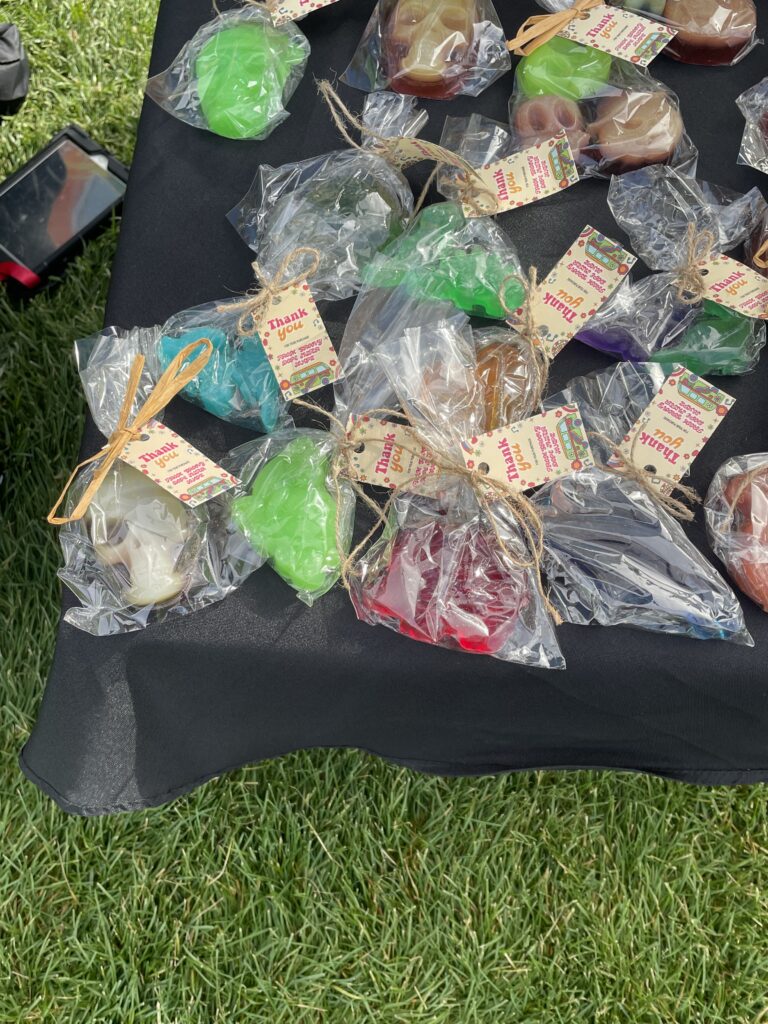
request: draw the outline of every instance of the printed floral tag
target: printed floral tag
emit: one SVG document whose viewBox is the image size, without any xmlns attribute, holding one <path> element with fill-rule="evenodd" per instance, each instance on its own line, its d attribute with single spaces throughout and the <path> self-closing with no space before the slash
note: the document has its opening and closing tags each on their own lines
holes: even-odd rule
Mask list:
<svg viewBox="0 0 768 1024">
<path fill-rule="evenodd" d="M 749 267 L 728 256 L 721 254 L 701 262 L 699 266 L 702 271 L 707 291 L 706 297 L 748 317 L 758 319 L 768 319 L 768 281 Z"/>
<path fill-rule="evenodd" d="M 462 444 L 464 460 L 468 469 L 478 469 L 492 479 L 511 486 L 517 491 L 529 490 L 572 472 L 595 465 L 586 431 L 577 406 L 571 405 L 557 408 L 470 439 Z"/>
<path fill-rule="evenodd" d="M 151 419 L 142 429 L 142 435 L 126 445 L 120 456 L 121 460 L 138 470 L 189 507 L 195 507 L 236 485 L 240 481 L 205 456 L 183 438 L 162 423 Z"/>
<path fill-rule="evenodd" d="M 273 24 L 279 26 L 287 22 L 297 20 L 307 14 L 337 2 L 337 0 L 268 0 L 267 5 Z"/>
<path fill-rule="evenodd" d="M 647 67 L 677 34 L 677 30 L 644 17 L 634 11 L 602 5 L 582 13 L 580 17 L 573 20 L 558 34 L 562 37 L 588 46 L 642 67 Z"/>
<path fill-rule="evenodd" d="M 410 481 L 416 483 L 435 473 L 436 468 L 422 448 L 418 453 L 410 429 L 405 425 L 367 416 L 351 417 L 347 426 L 348 439 L 359 442 L 357 448 L 350 454 L 355 479 L 364 483 L 393 488 L 401 486 Z"/>
<path fill-rule="evenodd" d="M 673 482 L 679 481 L 690 469 L 692 463 L 735 402 L 731 396 L 679 365 L 675 365 L 671 373 L 631 430 L 624 438 L 620 448 L 621 453 L 638 468 Z M 652 481 L 652 486 L 661 493 L 669 494 L 673 486 L 662 481 Z"/>
</svg>

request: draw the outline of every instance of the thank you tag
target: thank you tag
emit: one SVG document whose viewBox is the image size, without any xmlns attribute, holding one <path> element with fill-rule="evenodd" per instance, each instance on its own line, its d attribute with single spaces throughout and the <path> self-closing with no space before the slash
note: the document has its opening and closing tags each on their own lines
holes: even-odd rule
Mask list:
<svg viewBox="0 0 768 1024">
<path fill-rule="evenodd" d="M 584 12 L 572 21 L 558 34 L 562 37 L 593 48 L 645 68 L 666 46 L 676 34 L 676 30 L 648 19 L 630 10 L 601 5 Z"/>
<path fill-rule="evenodd" d="M 142 429 L 141 436 L 128 443 L 120 455 L 120 459 L 138 470 L 189 507 L 195 507 L 236 485 L 240 481 L 205 456 L 183 438 L 162 423 L 151 419 Z"/>
<path fill-rule="evenodd" d="M 337 2 L 337 0 L 268 0 L 267 7 L 274 25 L 279 26 L 289 21 L 294 21 L 314 11 Z"/>
<path fill-rule="evenodd" d="M 533 306 L 535 329 L 534 341 L 542 345 L 549 358 L 553 358 L 578 331 L 599 309 L 624 279 L 637 259 L 613 240 L 587 225 L 577 239 L 538 288 Z"/>
<path fill-rule="evenodd" d="M 316 306 L 309 285 L 304 281 L 281 290 L 273 296 L 267 310 L 260 318 L 259 335 L 284 399 L 288 400 L 299 397 L 340 379 L 343 375 L 340 363 Z"/>
<path fill-rule="evenodd" d="M 551 139 L 541 142 L 501 160 L 485 165 L 475 170 L 474 180 L 477 188 L 477 203 L 461 202 L 466 217 L 484 215 L 483 190 L 495 199 L 496 206 L 491 212 L 500 213 L 535 202 L 560 191 L 578 182 L 579 178 L 572 152 L 565 131 Z"/>
<path fill-rule="evenodd" d="M 619 450 L 635 467 L 674 483 L 680 480 L 689 470 L 694 460 L 735 402 L 731 396 L 679 365 L 675 365 L 671 373 L 629 433 L 625 436 Z M 673 486 L 662 480 L 649 480 L 650 485 L 663 494 L 669 494 Z"/>
<path fill-rule="evenodd" d="M 751 318 L 760 319 L 768 319 L 768 280 L 749 267 L 725 255 L 720 254 L 703 261 L 699 265 L 706 287 L 706 297 L 717 303 Z"/>
<path fill-rule="evenodd" d="M 409 483 L 417 483 L 434 474 L 437 470 L 425 451 L 413 438 L 412 433 L 407 426 L 368 416 L 350 417 L 347 427 L 348 439 L 357 445 L 349 456 L 354 479 L 364 483 L 393 488 Z"/>
<path fill-rule="evenodd" d="M 464 461 L 468 469 L 478 470 L 490 478 L 521 492 L 541 485 L 572 472 L 595 465 L 587 435 L 577 406 L 569 405 L 557 408 L 470 439 L 462 444 Z"/>
</svg>

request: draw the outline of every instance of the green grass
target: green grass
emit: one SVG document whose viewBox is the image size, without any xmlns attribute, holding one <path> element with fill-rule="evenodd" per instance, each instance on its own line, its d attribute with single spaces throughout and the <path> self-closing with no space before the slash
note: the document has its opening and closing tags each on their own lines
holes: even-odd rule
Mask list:
<svg viewBox="0 0 768 1024">
<path fill-rule="evenodd" d="M 3 457 L 0 613 L 3 712 L 0 721 L 0 1023 L 145 1024 L 338 1024 L 560 1024 L 755 1023 L 768 1009 L 768 824 L 764 789 L 699 790 L 645 778 L 589 773 L 450 780 L 425 778 L 350 752 L 299 754 L 219 780 L 165 809 L 111 819 L 85 820 L 64 816 L 17 772 L 16 754 L 31 726 L 51 656 L 57 607 L 58 546 L 43 517 L 76 456 L 82 404 L 70 357 L 71 340 L 100 326 L 116 231 L 94 243 L 58 289 L 16 312 L 0 299 L 0 387 Z M 2 14 L 20 24 L 36 69 L 32 98 L 20 116 L 0 126 L 0 169 L 5 173 L 37 149 L 57 127 L 73 119 L 129 159 L 157 0 L 6 0 Z"/>
</svg>

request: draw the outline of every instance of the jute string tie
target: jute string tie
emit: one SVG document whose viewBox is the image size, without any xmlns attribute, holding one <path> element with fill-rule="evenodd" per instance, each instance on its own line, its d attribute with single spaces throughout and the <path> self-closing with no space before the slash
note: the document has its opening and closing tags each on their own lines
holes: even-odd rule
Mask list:
<svg viewBox="0 0 768 1024">
<path fill-rule="evenodd" d="M 320 253 L 318 249 L 307 246 L 301 246 L 293 249 L 283 258 L 274 276 L 269 280 L 257 260 L 252 263 L 252 267 L 256 281 L 262 281 L 246 293 L 241 301 L 221 305 L 217 307 L 217 312 L 241 311 L 237 326 L 238 333 L 244 337 L 258 331 L 273 300 L 280 292 L 313 277 L 320 265 Z M 309 266 L 290 276 L 288 270 L 292 263 L 303 254 L 311 257 Z"/>
<path fill-rule="evenodd" d="M 144 365 L 144 355 L 137 355 L 132 364 L 128 384 L 115 429 L 101 450 L 78 464 L 72 472 L 47 518 L 49 524 L 58 526 L 82 519 L 87 509 L 110 470 L 128 443 L 141 435 L 143 427 L 151 420 L 157 417 L 174 396 L 199 374 L 207 363 L 213 350 L 212 342 L 207 338 L 201 338 L 184 347 L 170 363 L 130 424 L 128 419 L 136 395 Z M 95 462 L 100 463 L 71 514 L 67 516 L 57 516 L 58 511 L 67 494 L 72 483 L 81 469 Z M 200 345 L 204 350 L 185 366 L 185 362 Z"/>
<path fill-rule="evenodd" d="M 521 56 L 527 56 L 540 46 L 549 41 L 565 29 L 572 21 L 585 17 L 588 11 L 603 4 L 606 0 L 576 0 L 572 7 L 565 10 L 548 14 L 531 16 L 524 21 L 514 38 L 507 41 L 507 46 L 510 51 Z"/>
<path fill-rule="evenodd" d="M 686 235 L 686 249 L 685 256 L 677 272 L 677 295 L 679 300 L 688 305 L 693 305 L 699 303 L 707 293 L 705 280 L 699 263 L 709 257 L 716 242 L 714 233 L 709 230 L 697 231 L 695 224 L 689 224 Z"/>
<path fill-rule="evenodd" d="M 536 335 L 535 308 L 539 293 L 537 269 L 533 266 L 529 268 L 527 280 L 516 274 L 509 275 L 503 279 L 499 292 L 499 299 L 507 318 L 507 322 L 513 327 L 530 351 L 532 368 L 535 375 L 535 381 L 533 393 L 533 404 L 538 407 L 545 394 L 549 378 L 551 359 Z M 509 282 L 514 280 L 522 284 L 525 292 L 525 298 L 519 314 L 517 309 L 511 309 L 506 302 L 506 289 Z"/>
</svg>

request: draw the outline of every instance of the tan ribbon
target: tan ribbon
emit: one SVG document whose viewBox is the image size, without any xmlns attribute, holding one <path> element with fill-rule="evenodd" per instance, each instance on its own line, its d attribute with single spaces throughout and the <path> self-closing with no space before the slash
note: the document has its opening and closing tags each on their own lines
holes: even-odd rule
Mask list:
<svg viewBox="0 0 768 1024">
<path fill-rule="evenodd" d="M 461 477 L 472 486 L 477 500 L 493 530 L 498 545 L 509 561 L 517 568 L 533 572 L 538 590 L 547 610 L 557 625 L 563 620 L 548 598 L 543 582 L 541 566 L 544 547 L 544 533 L 541 519 L 534 505 L 527 496 L 515 490 L 508 483 L 496 480 L 475 469 L 470 470 L 462 460 L 439 450 L 410 422 L 404 427 L 414 441 L 413 448 L 403 444 L 404 450 L 431 463 L 441 473 Z M 349 590 L 349 578 L 354 572 L 358 559 L 379 528 L 386 524 L 389 511 L 397 495 L 414 484 L 412 479 L 392 488 L 385 504 L 381 507 L 366 494 L 361 483 L 355 479 L 352 455 L 358 443 L 349 439 L 344 425 L 333 413 L 297 398 L 294 403 L 326 417 L 340 432 L 337 451 L 331 469 L 337 501 L 336 536 L 342 584 Z M 341 479 L 348 481 L 356 495 L 373 511 L 376 521 L 366 535 L 350 552 L 346 552 L 341 529 Z M 493 512 L 493 503 L 502 505 L 521 529 L 530 557 L 524 558 L 512 551 L 502 535 Z M 378 418 L 409 419 L 402 411 L 384 408 L 367 411 L 366 415 Z"/>
<path fill-rule="evenodd" d="M 754 265 L 763 269 L 768 269 L 768 237 L 753 255 L 752 260 Z"/>
<path fill-rule="evenodd" d="M 713 232 L 708 230 L 698 231 L 692 222 L 688 227 L 686 237 L 686 251 L 684 259 L 677 273 L 677 296 L 680 301 L 691 306 L 698 303 L 707 295 L 706 283 L 699 264 L 710 256 L 716 240 Z"/>
<path fill-rule="evenodd" d="M 515 37 L 507 42 L 508 49 L 517 55 L 526 56 L 542 45 L 558 35 L 573 21 L 584 17 L 589 10 L 604 4 L 606 0 L 575 0 L 573 6 L 566 10 L 547 14 L 531 16 L 522 24 Z"/>
<path fill-rule="evenodd" d="M 214 347 L 208 338 L 201 338 L 187 345 L 174 357 L 137 413 L 132 423 L 127 422 L 136 395 L 144 365 L 144 355 L 139 355 L 134 359 L 116 428 L 110 436 L 106 445 L 98 452 L 78 464 L 70 475 L 56 502 L 46 518 L 50 525 L 63 525 L 81 519 L 115 461 L 119 458 L 128 443 L 141 435 L 142 429 L 149 421 L 157 417 L 174 396 L 199 374 L 207 363 Z M 70 516 L 57 516 L 58 511 L 73 481 L 82 468 L 101 460 L 90 481 Z M 185 367 L 184 362 L 201 344 L 205 349 Z"/>
<path fill-rule="evenodd" d="M 400 169 L 424 160 L 432 160 L 436 163 L 415 205 L 414 214 L 420 210 L 441 166 L 456 168 L 460 199 L 469 206 L 479 215 L 492 215 L 499 207 L 495 196 L 484 184 L 471 164 L 459 155 L 435 143 L 401 136 L 389 137 L 380 135 L 368 127 L 350 111 L 327 79 L 317 83 L 318 91 L 326 103 L 333 121 L 342 137 L 351 147 L 362 151 L 373 151 Z M 363 137 L 373 140 L 376 144 L 370 150 L 358 143 L 350 134 L 348 127 L 354 128 Z M 416 145 L 421 152 L 414 151 Z"/>
<path fill-rule="evenodd" d="M 608 447 L 619 464 L 615 466 L 607 464 L 597 463 L 598 468 L 615 475 L 629 479 L 638 484 L 648 495 L 651 499 L 661 506 L 676 519 L 691 522 L 694 518 L 694 511 L 688 506 L 701 503 L 701 498 L 693 488 L 672 479 L 652 473 L 634 464 L 634 449 L 639 435 L 636 434 L 629 457 L 624 454 L 617 443 L 602 432 L 590 431 L 588 436 L 596 438 Z M 677 491 L 680 497 L 676 498 L 672 493 L 666 494 L 653 487 L 654 482 L 668 486 L 673 491 Z"/>
<path fill-rule="evenodd" d="M 249 290 L 241 301 L 217 306 L 217 312 L 242 310 L 237 326 L 238 333 L 243 337 L 247 337 L 260 329 L 264 316 L 275 297 L 282 291 L 312 277 L 318 270 L 320 263 L 320 252 L 315 247 L 301 246 L 293 249 L 282 260 L 275 275 L 271 280 L 267 280 L 264 272 L 257 261 L 251 263 L 255 278 L 264 282 Z M 288 268 L 297 257 L 308 253 L 312 258 L 309 268 L 291 276 L 287 276 Z"/>
<path fill-rule="evenodd" d="M 509 275 L 503 279 L 499 292 L 499 299 L 507 318 L 507 322 L 527 345 L 530 351 L 532 367 L 536 378 L 533 392 L 534 406 L 538 406 L 544 396 L 548 382 L 551 363 L 551 358 L 536 336 L 535 313 L 534 309 L 539 292 L 537 269 L 532 265 L 529 269 L 527 281 L 516 274 Z M 522 308 L 522 315 L 518 317 L 516 309 L 510 309 L 505 300 L 505 290 L 508 282 L 513 280 L 520 282 L 525 290 L 525 298 Z"/>
</svg>

